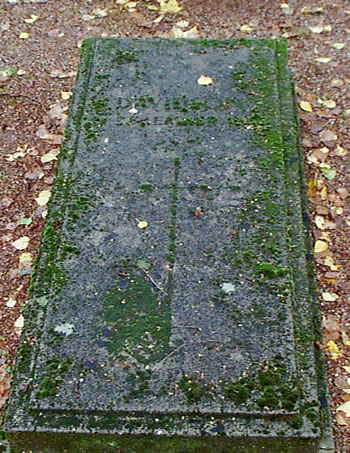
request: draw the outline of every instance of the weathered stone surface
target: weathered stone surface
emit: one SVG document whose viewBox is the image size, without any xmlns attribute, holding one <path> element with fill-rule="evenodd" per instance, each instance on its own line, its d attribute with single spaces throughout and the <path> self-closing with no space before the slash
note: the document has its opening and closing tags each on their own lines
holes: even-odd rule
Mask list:
<svg viewBox="0 0 350 453">
<path fill-rule="evenodd" d="M 303 191 L 303 181 L 292 87 L 286 65 L 286 43 L 272 40 L 153 40 L 97 39 L 85 43 L 66 139 L 63 147 L 30 300 L 5 427 L 15 452 L 30 448 L 35 451 L 208 452 L 280 452 L 321 451 L 327 414 L 321 362 L 315 355 L 317 314 Z M 213 80 L 208 86 L 197 83 L 201 74 Z"/>
</svg>

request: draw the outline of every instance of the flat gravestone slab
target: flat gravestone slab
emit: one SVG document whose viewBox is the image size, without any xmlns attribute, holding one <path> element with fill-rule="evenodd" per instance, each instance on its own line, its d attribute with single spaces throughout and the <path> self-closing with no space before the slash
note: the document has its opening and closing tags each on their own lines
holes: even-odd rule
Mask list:
<svg viewBox="0 0 350 453">
<path fill-rule="evenodd" d="M 35 451 L 204 452 L 282 452 L 321 451 L 327 413 L 322 365 L 315 353 L 317 314 L 308 232 L 302 219 L 308 220 L 304 201 L 302 169 L 292 85 L 286 65 L 286 43 L 273 40 L 171 40 L 99 39 L 86 40 L 65 140 L 60 159 L 31 294 L 5 427 L 15 452 L 30 448 Z"/>
</svg>

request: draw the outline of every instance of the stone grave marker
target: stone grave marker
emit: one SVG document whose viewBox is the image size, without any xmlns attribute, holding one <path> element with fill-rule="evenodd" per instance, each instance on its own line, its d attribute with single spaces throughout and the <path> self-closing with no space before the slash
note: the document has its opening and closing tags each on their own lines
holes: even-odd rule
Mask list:
<svg viewBox="0 0 350 453">
<path fill-rule="evenodd" d="M 13 452 L 196 452 L 306 452 L 332 451 L 328 437 L 328 414 L 323 364 L 313 346 L 318 334 L 318 314 L 305 200 L 303 174 L 293 88 L 287 67 L 286 42 L 275 40 L 187 40 L 93 39 L 85 41 L 71 110 L 31 290 L 11 394 L 4 425 Z"/>
</svg>

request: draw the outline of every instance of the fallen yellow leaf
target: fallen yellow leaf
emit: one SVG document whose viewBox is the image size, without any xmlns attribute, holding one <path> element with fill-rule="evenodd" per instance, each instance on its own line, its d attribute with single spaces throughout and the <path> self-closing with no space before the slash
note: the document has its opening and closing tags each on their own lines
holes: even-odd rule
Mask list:
<svg viewBox="0 0 350 453">
<path fill-rule="evenodd" d="M 336 107 L 336 102 L 333 100 L 328 100 L 324 101 L 323 105 L 327 108 L 332 109 Z"/>
<path fill-rule="evenodd" d="M 345 44 L 346 43 L 338 42 L 336 43 L 335 43 L 331 46 L 334 46 L 332 47 L 338 50 L 342 50 L 344 48 Z"/>
<path fill-rule="evenodd" d="M 33 14 L 29 17 L 31 18 L 24 19 L 24 23 L 25 22 L 29 24 L 32 24 L 36 22 L 39 18 L 39 16 Z"/>
<path fill-rule="evenodd" d="M 325 218 L 323 216 L 317 215 L 315 217 L 315 223 L 318 228 L 322 230 L 325 229 Z"/>
<path fill-rule="evenodd" d="M 322 24 L 318 24 L 320 25 L 312 26 L 308 27 L 311 32 L 317 34 L 319 34 L 323 32 L 324 30 L 324 26 Z"/>
<path fill-rule="evenodd" d="M 197 83 L 200 85 L 205 86 L 209 85 L 213 83 L 213 79 L 210 77 L 203 75 L 202 75 L 198 78 Z"/>
<path fill-rule="evenodd" d="M 253 29 L 254 28 L 246 24 L 245 24 L 240 27 L 240 31 L 245 32 L 251 32 Z"/>
<path fill-rule="evenodd" d="M 307 195 L 310 197 L 315 197 L 317 192 L 316 191 L 316 181 L 317 180 L 313 179 L 307 182 L 308 189 L 307 192 Z"/>
<path fill-rule="evenodd" d="M 27 262 L 31 262 L 33 259 L 32 254 L 27 252 L 23 253 L 22 253 L 19 258 L 20 263 Z"/>
<path fill-rule="evenodd" d="M 337 215 L 340 215 L 344 213 L 344 209 L 341 207 L 337 207 L 335 211 Z"/>
<path fill-rule="evenodd" d="M 104 17 L 108 16 L 108 12 L 107 8 L 104 9 L 98 8 L 92 11 L 93 14 L 95 14 L 100 17 Z"/>
<path fill-rule="evenodd" d="M 331 60 L 331 58 L 327 57 L 317 57 L 319 58 L 315 58 L 315 62 L 316 61 L 320 63 L 326 64 L 330 62 Z"/>
<path fill-rule="evenodd" d="M 48 190 L 44 190 L 40 192 L 38 197 L 34 199 L 37 201 L 37 202 L 39 206 L 45 206 L 48 202 L 50 198 L 51 194 L 52 193 Z"/>
<path fill-rule="evenodd" d="M 314 253 L 320 253 L 324 252 L 328 249 L 328 245 L 327 242 L 321 240 L 317 240 L 315 243 L 314 248 Z"/>
<path fill-rule="evenodd" d="M 310 103 L 310 102 L 305 101 L 301 101 L 300 104 L 300 108 L 305 111 L 307 112 L 311 112 L 313 111 L 312 106 Z"/>
<path fill-rule="evenodd" d="M 12 243 L 13 246 L 18 250 L 23 250 L 27 248 L 29 243 L 29 238 L 28 236 L 24 236 L 20 238 L 13 242 Z"/>
<path fill-rule="evenodd" d="M 157 0 L 160 5 L 159 11 L 162 13 L 176 13 L 180 12 L 183 8 L 179 6 L 177 0 L 167 0 L 169 1 L 163 0 Z"/>
<path fill-rule="evenodd" d="M 30 34 L 26 32 L 22 32 L 21 34 L 20 32 L 19 38 L 25 40 L 23 39 L 28 39 L 30 36 Z"/>
<path fill-rule="evenodd" d="M 83 14 L 82 17 L 83 20 L 86 21 L 90 21 L 96 18 L 95 17 L 94 15 L 87 14 Z"/>
<path fill-rule="evenodd" d="M 72 97 L 72 92 L 70 91 L 61 91 L 61 97 L 63 100 L 67 100 L 70 99 L 71 95 Z"/>
<path fill-rule="evenodd" d="M 321 199 L 325 201 L 326 199 L 327 201 L 328 195 L 328 191 L 327 186 L 323 186 L 322 190 L 320 191 Z"/>
<path fill-rule="evenodd" d="M 325 292 L 326 293 L 322 293 L 322 296 L 323 300 L 328 301 L 335 301 L 339 296 L 337 294 L 333 293 Z"/>
<path fill-rule="evenodd" d="M 16 329 L 22 329 L 24 324 L 24 319 L 23 315 L 20 315 L 15 322 L 14 326 L 15 326 Z"/>
<path fill-rule="evenodd" d="M 350 366 L 343 366 L 343 368 L 346 372 L 350 374 Z"/>
<path fill-rule="evenodd" d="M 187 28 L 189 26 L 189 22 L 186 20 L 181 20 L 177 22 L 176 23 L 175 25 L 181 28 Z"/>
<path fill-rule="evenodd" d="M 14 299 L 10 297 L 6 303 L 6 306 L 10 308 L 12 308 L 16 305 L 17 301 Z"/>
<path fill-rule="evenodd" d="M 338 271 L 341 267 L 340 265 L 336 265 L 334 262 L 333 258 L 329 256 L 328 255 L 325 259 L 324 264 L 329 267 L 333 271 Z"/>
<path fill-rule="evenodd" d="M 58 152 L 55 152 L 51 151 L 41 156 L 41 158 L 40 159 L 42 163 L 46 163 L 51 161 L 53 160 L 57 160 L 57 158 Z"/>
<path fill-rule="evenodd" d="M 323 231 L 321 235 L 321 240 L 323 240 L 323 239 L 328 242 L 331 240 L 329 233 L 330 232 L 324 231 Z"/>
<path fill-rule="evenodd" d="M 126 9 L 127 7 L 128 12 L 135 12 L 136 10 L 137 2 L 135 2 L 131 1 L 126 4 Z"/>
<path fill-rule="evenodd" d="M 196 25 L 189 30 L 185 31 L 183 31 L 180 27 L 174 26 L 172 27 L 171 31 L 172 35 L 176 38 L 198 38 L 199 36 L 197 25 Z"/>
<path fill-rule="evenodd" d="M 331 354 L 331 357 L 329 357 L 333 360 L 337 360 L 340 356 L 341 358 L 342 354 L 337 345 L 333 340 L 331 340 L 327 342 L 327 348 L 326 346 L 327 351 Z"/>
<path fill-rule="evenodd" d="M 346 417 L 350 417 L 350 401 L 348 401 L 342 404 L 343 405 L 338 406 L 336 410 L 339 411 L 343 411 L 346 415 Z"/>
<path fill-rule="evenodd" d="M 163 20 L 164 16 L 164 14 L 161 15 L 157 17 L 153 20 L 153 23 L 159 23 Z"/>
<path fill-rule="evenodd" d="M 139 221 L 137 227 L 138 225 L 138 228 L 142 229 L 146 229 L 148 226 L 148 222 L 146 221 Z"/>
</svg>

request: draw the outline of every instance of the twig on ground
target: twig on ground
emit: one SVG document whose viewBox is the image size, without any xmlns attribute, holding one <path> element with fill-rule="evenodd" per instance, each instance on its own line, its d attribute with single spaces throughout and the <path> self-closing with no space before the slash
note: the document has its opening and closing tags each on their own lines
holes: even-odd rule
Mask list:
<svg viewBox="0 0 350 453">
<path fill-rule="evenodd" d="M 48 114 L 45 108 L 41 102 L 37 99 L 31 96 L 23 94 L 17 93 L 0 93 L 0 96 L 17 97 L 22 97 L 28 99 L 34 103 L 39 104 L 45 113 Z"/>
<path fill-rule="evenodd" d="M 174 354 L 186 344 L 183 343 L 174 350 L 167 355 L 161 360 L 155 364 L 152 368 L 152 372 L 162 363 L 167 359 Z"/>
<path fill-rule="evenodd" d="M 163 293 L 163 294 L 168 295 L 157 283 L 153 278 L 146 270 L 141 267 L 137 266 L 137 267 L 143 271 L 150 281 L 157 289 Z"/>
</svg>

